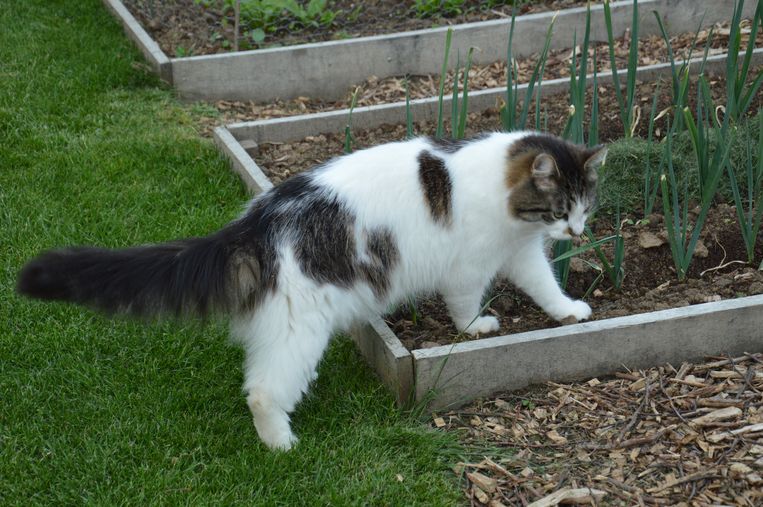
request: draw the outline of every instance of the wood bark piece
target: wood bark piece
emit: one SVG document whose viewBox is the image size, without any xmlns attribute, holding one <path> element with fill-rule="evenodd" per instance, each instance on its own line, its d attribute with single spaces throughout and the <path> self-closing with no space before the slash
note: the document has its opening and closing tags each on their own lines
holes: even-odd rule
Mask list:
<svg viewBox="0 0 763 507">
<path fill-rule="evenodd" d="M 528 507 L 550 507 L 555 506 L 561 503 L 574 504 L 581 504 L 601 501 L 600 500 L 608 493 L 604 491 L 590 488 L 563 488 L 555 492 L 529 504 Z"/>
<path fill-rule="evenodd" d="M 732 406 L 712 411 L 709 413 L 694 419 L 690 422 L 692 425 L 701 426 L 738 417 L 742 415 L 742 409 Z"/>
</svg>

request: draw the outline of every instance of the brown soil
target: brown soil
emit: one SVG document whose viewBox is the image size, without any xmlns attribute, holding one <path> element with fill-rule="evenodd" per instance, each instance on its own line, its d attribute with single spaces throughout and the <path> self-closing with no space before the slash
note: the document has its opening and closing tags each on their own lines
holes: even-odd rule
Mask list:
<svg viewBox="0 0 763 507">
<path fill-rule="evenodd" d="M 433 417 L 432 426 L 457 433 L 477 458 L 474 462 L 457 464 L 453 470 L 462 480 L 464 492 L 471 505 L 525 505 L 534 501 L 553 498 L 570 495 L 572 490 L 594 489 L 595 501 L 580 501 L 585 505 L 731 505 L 750 506 L 763 505 L 763 397 L 763 353 L 714 359 L 706 364 L 683 364 L 677 369 L 669 365 L 642 371 L 619 372 L 614 378 L 567 384 L 553 383 L 476 402 L 470 406 Z"/>
<path fill-rule="evenodd" d="M 405 101 L 405 76 L 399 76 L 381 79 L 371 75 L 367 80 L 347 92 L 342 100 L 331 102 L 302 97 L 291 100 L 278 100 L 268 104 L 240 101 L 219 101 L 214 104 L 223 118 L 208 118 L 205 123 L 213 125 L 223 122 L 258 120 L 300 114 L 348 108 L 353 92 L 357 91 L 357 104 L 362 106 L 401 101 Z M 489 65 L 472 67 L 469 73 L 469 90 L 473 91 L 506 86 L 506 62 L 496 62 Z M 661 37 L 652 36 L 639 39 L 639 66 L 668 62 L 667 45 Z M 543 79 L 547 80 L 569 76 L 572 50 L 569 48 L 551 51 L 548 58 Z M 440 79 L 438 75 L 409 76 L 409 90 L 412 99 L 437 96 Z M 696 33 L 688 32 L 671 36 L 671 46 L 675 57 L 680 63 L 689 53 Z M 713 29 L 709 54 L 724 53 L 728 45 L 728 24 L 717 24 Z M 589 70 L 596 52 L 599 72 L 604 72 L 611 69 L 607 43 L 596 43 L 589 48 Z M 516 59 L 519 74 L 516 78 L 519 83 L 526 83 L 530 80 L 539 55 L 535 54 L 525 58 Z M 616 63 L 619 69 L 626 68 L 630 46 L 630 33 L 626 34 L 615 42 Z M 694 57 L 699 57 L 711 34 L 709 29 L 698 34 Z M 447 73 L 445 89 L 452 90 L 455 71 Z M 759 48 L 763 45 L 763 31 L 759 31 L 756 41 Z M 743 20 L 742 28 L 749 28 L 750 20 Z M 459 84 L 464 80 L 461 74 Z M 746 44 L 746 34 L 742 40 Z"/>
<path fill-rule="evenodd" d="M 414 1 L 395 2 L 387 0 L 374 0 L 362 2 L 343 0 L 330 1 L 332 11 L 341 11 L 329 28 L 290 28 L 286 19 L 274 34 L 269 34 L 260 47 L 272 47 L 341 39 L 422 29 L 438 26 L 511 17 L 511 5 L 506 5 L 487 8 L 482 1 L 466 1 L 464 14 L 451 17 L 416 18 L 413 9 Z M 229 51 L 233 49 L 234 31 L 234 10 L 225 8 L 222 1 L 211 1 L 208 8 L 193 0 L 175 0 L 158 2 L 154 0 L 123 0 L 127 8 L 158 43 L 164 52 L 171 57 L 209 54 Z M 518 14 L 562 9 L 585 3 L 581 0 L 537 0 L 518 7 Z M 258 45 L 249 46 L 246 37 L 240 36 L 241 49 L 255 49 Z M 246 33 L 250 28 L 242 24 L 240 33 Z"/>
</svg>

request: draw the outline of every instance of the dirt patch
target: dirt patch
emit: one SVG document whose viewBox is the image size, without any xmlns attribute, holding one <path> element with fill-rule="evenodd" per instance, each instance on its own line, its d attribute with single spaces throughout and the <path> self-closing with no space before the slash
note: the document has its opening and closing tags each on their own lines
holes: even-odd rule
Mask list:
<svg viewBox="0 0 763 507">
<path fill-rule="evenodd" d="M 343 99 L 338 101 L 323 101 L 305 97 L 289 100 L 278 100 L 268 104 L 243 101 L 218 101 L 214 105 L 222 115 L 221 119 L 210 118 L 206 121 L 213 124 L 264 119 L 348 108 L 353 93 L 357 91 L 357 104 L 363 106 L 405 101 L 405 76 L 398 76 L 382 79 L 371 75 L 366 81 L 347 91 Z M 696 34 L 696 48 L 692 56 L 700 57 L 706 44 L 710 41 L 709 55 L 724 53 L 728 45 L 729 32 L 727 23 L 722 23 L 706 30 L 677 34 L 671 38 L 671 47 L 677 60 L 682 61 L 689 54 Z M 469 74 L 469 89 L 473 91 L 506 86 L 506 62 L 496 62 L 489 65 L 471 67 Z M 669 61 L 666 42 L 660 37 L 650 36 L 639 39 L 639 66 L 650 65 Z M 571 48 L 550 51 L 543 78 L 545 80 L 570 76 Z M 410 97 L 414 99 L 436 96 L 439 89 L 440 75 L 408 76 Z M 600 73 L 611 69 L 607 43 L 595 43 L 589 49 L 589 73 L 592 69 L 594 53 L 597 57 L 597 68 Z M 529 83 L 539 55 L 535 54 L 528 57 L 516 59 L 518 75 L 514 78 L 520 83 Z M 618 69 L 626 68 L 630 49 L 630 32 L 615 41 L 616 65 Z M 449 71 L 446 76 L 445 90 L 452 90 L 455 71 Z M 763 46 L 763 31 L 758 31 L 757 48 Z M 751 20 L 742 20 L 742 28 L 748 30 Z M 742 39 L 744 44 L 750 35 L 744 34 Z M 459 83 L 463 82 L 463 76 L 459 75 Z"/>
<path fill-rule="evenodd" d="M 471 406 L 434 416 L 432 426 L 459 433 L 462 440 L 483 459 L 477 462 L 457 464 L 453 469 L 463 482 L 465 495 L 473 505 L 525 505 L 545 498 L 543 505 L 556 505 L 560 499 L 587 494 L 595 498 L 577 503 L 604 505 L 757 505 L 763 504 L 763 353 L 713 359 L 703 364 L 684 363 L 677 369 L 669 365 L 642 371 L 617 372 L 614 378 L 567 384 L 553 383 L 476 402 Z"/>
<path fill-rule="evenodd" d="M 285 16 L 279 20 L 282 24 L 261 43 L 257 44 L 244 35 L 252 28 L 243 23 L 240 29 L 239 43 L 242 49 L 255 49 L 259 47 L 273 47 L 391 33 L 428 28 L 438 26 L 511 17 L 511 5 L 491 5 L 499 2 L 470 1 L 464 2 L 463 13 L 447 17 L 442 15 L 423 18 L 416 17 L 413 1 L 396 2 L 385 0 L 374 0 L 363 2 L 335 0 L 329 3 L 330 10 L 339 12 L 331 25 L 319 28 L 307 26 L 292 26 L 292 21 Z M 234 10 L 221 1 L 199 2 L 192 0 L 155 1 L 151 0 L 123 0 L 125 5 L 169 57 L 210 54 L 231 51 L 234 46 Z M 522 2 L 518 9 L 518 15 L 543 11 L 563 9 L 584 4 L 582 0 L 538 0 L 530 2 Z"/>
</svg>

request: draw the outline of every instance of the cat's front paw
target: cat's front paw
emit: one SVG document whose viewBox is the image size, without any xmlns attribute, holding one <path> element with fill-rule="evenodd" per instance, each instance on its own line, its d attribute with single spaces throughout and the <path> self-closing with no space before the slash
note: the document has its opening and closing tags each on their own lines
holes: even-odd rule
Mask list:
<svg viewBox="0 0 763 507">
<path fill-rule="evenodd" d="M 552 317 L 558 321 L 562 321 L 574 319 L 577 322 L 588 319 L 592 313 L 591 307 L 583 301 L 579 300 L 570 300 L 553 309 L 550 313 Z"/>
<path fill-rule="evenodd" d="M 470 323 L 468 325 L 462 332 L 472 335 L 478 334 L 484 334 L 496 331 L 501 327 L 497 318 L 493 316 L 480 316 Z"/>
<path fill-rule="evenodd" d="M 298 438 L 290 431 L 284 431 L 268 433 L 264 432 L 260 432 L 258 431 L 260 438 L 265 445 L 272 450 L 283 451 L 288 451 L 298 443 Z"/>
</svg>

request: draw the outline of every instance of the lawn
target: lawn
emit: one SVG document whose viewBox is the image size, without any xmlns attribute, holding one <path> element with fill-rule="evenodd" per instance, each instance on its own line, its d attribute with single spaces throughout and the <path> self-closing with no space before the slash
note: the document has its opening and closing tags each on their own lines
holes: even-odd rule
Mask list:
<svg viewBox="0 0 763 507">
<path fill-rule="evenodd" d="M 247 198 L 244 188 L 212 145 L 195 130 L 192 110 L 176 101 L 169 90 L 145 70 L 142 59 L 98 0 L 34 0 L 4 2 L 0 14 L 0 207 L 0 421 L 0 505 L 61 504 L 298 504 L 443 505 L 458 503 L 462 495 L 449 468 L 463 452 L 453 437 L 433 431 L 399 410 L 346 338 L 336 339 L 320 368 L 320 378 L 293 418 L 301 443 L 290 453 L 271 452 L 258 442 L 240 387 L 242 352 L 228 343 L 225 323 L 142 323 L 104 318 L 82 308 L 24 300 L 14 293 L 15 277 L 23 262 L 43 249 L 74 244 L 95 244 L 117 247 L 209 233 L 239 214 Z"/>
</svg>

